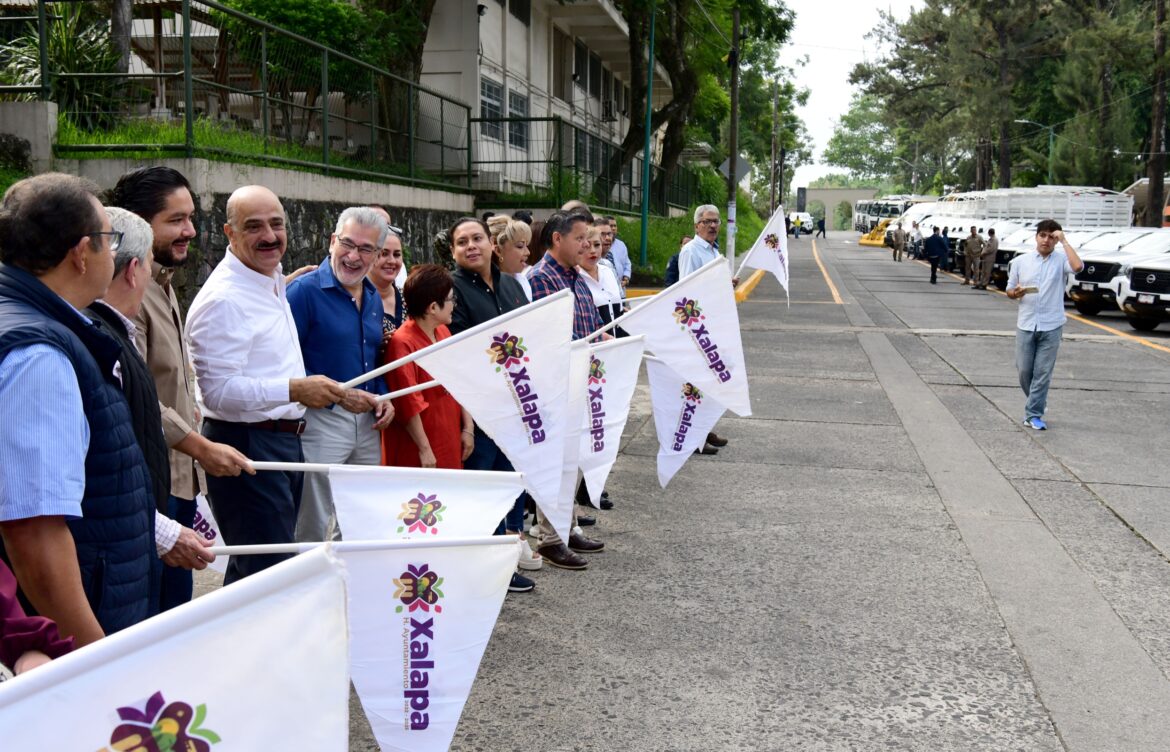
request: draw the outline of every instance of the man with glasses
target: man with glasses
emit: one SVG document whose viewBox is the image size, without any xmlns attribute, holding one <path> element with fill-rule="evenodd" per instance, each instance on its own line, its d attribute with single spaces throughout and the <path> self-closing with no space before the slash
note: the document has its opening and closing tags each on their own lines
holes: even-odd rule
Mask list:
<svg viewBox="0 0 1170 752">
<path fill-rule="evenodd" d="M 1047 430 L 1043 419 L 1050 384 L 1066 318 L 1063 299 L 1068 275 L 1078 273 L 1083 267 L 1083 263 L 1055 220 L 1047 219 L 1037 223 L 1036 252 L 1021 254 L 1011 261 L 1006 296 L 1020 301 L 1017 324 L 1016 359 L 1020 386 L 1027 398 L 1023 424 L 1035 430 Z M 1063 250 L 1056 250 L 1057 242 L 1063 246 Z"/>
<path fill-rule="evenodd" d="M 19 181 L 6 192 L 0 211 L 0 407 L 5 423 L 0 439 L 0 538 L 22 591 L 37 612 L 56 621 L 62 636 L 73 636 L 78 647 L 150 617 L 160 568 L 155 546 L 155 508 L 146 461 L 133 432 L 129 407 L 121 389 L 118 360 L 121 349 L 118 340 L 79 312 L 105 294 L 115 273 L 114 251 L 122 241 L 96 197 L 96 186 L 75 176 L 49 173 Z"/>
<path fill-rule="evenodd" d="M 682 279 L 719 257 L 716 245 L 720 224 L 719 209 L 713 205 L 701 205 L 694 211 L 695 237 L 683 246 L 679 256 L 679 279 Z M 697 454 L 713 455 L 718 453 L 718 448 L 727 445 L 728 440 L 719 436 L 713 431 L 708 434 L 704 447 L 695 450 Z M 737 276 L 732 279 L 733 286 L 740 282 Z"/>
<path fill-rule="evenodd" d="M 378 210 L 370 207 L 349 207 L 341 213 L 330 241 L 329 256 L 315 270 L 296 279 L 288 288 L 288 300 L 295 322 L 307 374 L 321 374 L 342 383 L 378 367 L 382 338 L 383 307 L 381 296 L 367 275 L 390 230 Z M 308 410 L 302 444 L 307 463 L 378 465 L 381 459 L 381 430 L 390 423 L 394 413 L 390 401 L 376 402 L 375 397 L 386 392 L 385 379 L 375 378 L 346 391 L 346 398 L 334 405 Z M 313 472 L 305 478 L 296 528 L 296 540 L 309 542 L 340 538 L 328 476 Z"/>
</svg>

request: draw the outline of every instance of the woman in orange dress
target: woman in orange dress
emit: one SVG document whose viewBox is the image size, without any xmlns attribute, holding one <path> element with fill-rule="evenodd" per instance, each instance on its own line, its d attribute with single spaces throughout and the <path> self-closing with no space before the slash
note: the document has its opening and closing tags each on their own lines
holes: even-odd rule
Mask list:
<svg viewBox="0 0 1170 752">
<path fill-rule="evenodd" d="M 474 425 L 469 415 L 442 386 L 437 386 L 394 399 L 395 415 L 393 422 L 382 433 L 382 460 L 385 465 L 408 467 L 433 467 L 459 470 L 472 449 Z M 392 335 L 384 362 L 396 360 L 450 336 L 448 328 L 454 308 L 453 282 L 449 272 L 440 266 L 428 264 L 415 267 L 408 277 L 402 291 L 407 319 Z M 389 372 L 385 378 L 392 392 L 433 380 L 431 375 L 412 362 Z"/>
</svg>

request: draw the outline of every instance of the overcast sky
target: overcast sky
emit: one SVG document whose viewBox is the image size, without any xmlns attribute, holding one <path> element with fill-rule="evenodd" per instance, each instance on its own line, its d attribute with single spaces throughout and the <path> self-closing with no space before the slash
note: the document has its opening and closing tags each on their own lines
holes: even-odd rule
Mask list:
<svg viewBox="0 0 1170 752">
<path fill-rule="evenodd" d="M 799 168 L 794 176 L 788 176 L 792 186 L 801 187 L 816 178 L 832 172 L 845 172 L 841 169 L 820 165 L 820 156 L 840 117 L 847 112 L 850 98 L 849 74 L 855 63 L 875 59 L 878 48 L 878 40 L 864 38 L 879 23 L 878 7 L 887 9 L 903 20 L 918 3 L 914 0 L 886 0 L 876 5 L 858 0 L 788 0 L 788 5 L 796 11 L 796 22 L 792 40 L 783 50 L 781 63 L 795 68 L 798 82 L 810 90 L 809 104 L 798 114 L 804 122 L 814 143 L 815 164 Z M 797 60 L 806 56 L 809 60 L 802 66 L 797 66 Z"/>
</svg>

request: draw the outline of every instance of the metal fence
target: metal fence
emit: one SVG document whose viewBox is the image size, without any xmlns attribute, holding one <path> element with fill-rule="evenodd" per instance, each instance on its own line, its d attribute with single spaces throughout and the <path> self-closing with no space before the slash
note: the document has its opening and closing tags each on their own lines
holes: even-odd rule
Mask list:
<svg viewBox="0 0 1170 752">
<path fill-rule="evenodd" d="M 158 0 L 135 2 L 125 39 L 113 39 L 105 4 L 91 0 L 30 0 L 25 14 L 0 25 L 5 43 L 0 50 L 0 98 L 53 99 L 63 113 L 55 153 L 74 157 L 95 153 L 172 154 L 314 169 L 330 174 L 444 188 L 472 186 L 470 108 L 464 103 L 425 88 L 362 61 L 210 0 Z M 131 50 L 128 66 L 118 64 L 120 47 Z M 21 9 L 11 1 L 4 7 Z"/>
<path fill-rule="evenodd" d="M 501 207 L 558 206 L 571 199 L 582 198 L 595 208 L 635 214 L 641 210 L 643 159 L 638 155 L 619 172 L 609 173 L 610 163 L 619 150 L 619 146 L 559 117 L 494 117 L 471 119 L 474 145 L 472 162 L 473 186 L 480 194 L 490 194 L 490 204 Z M 651 213 L 666 216 L 670 207 L 688 208 L 697 192 L 698 176 L 686 166 L 680 166 L 660 185 L 664 173 L 660 166 L 651 164 L 651 171 Z"/>
</svg>

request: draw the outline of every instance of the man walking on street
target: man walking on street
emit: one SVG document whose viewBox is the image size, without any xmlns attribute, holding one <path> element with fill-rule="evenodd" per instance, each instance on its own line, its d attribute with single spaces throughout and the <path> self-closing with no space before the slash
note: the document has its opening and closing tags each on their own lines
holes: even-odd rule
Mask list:
<svg viewBox="0 0 1170 752">
<path fill-rule="evenodd" d="M 907 235 L 899 221 L 892 235 L 892 254 L 894 262 L 901 262 L 906 243 Z"/>
<path fill-rule="evenodd" d="M 970 235 L 966 237 L 963 243 L 964 255 L 964 275 L 963 286 L 977 283 L 980 275 L 979 266 L 984 244 L 983 238 L 977 232 L 977 228 L 973 225 L 970 229 Z"/>
<path fill-rule="evenodd" d="M 826 218 L 822 217 L 817 220 L 817 233 L 813 238 L 820 237 L 827 238 L 825 230 L 825 219 Z"/>
<path fill-rule="evenodd" d="M 1036 430 L 1046 430 L 1044 415 L 1049 387 L 1066 317 L 1063 299 L 1068 274 L 1079 272 L 1084 265 L 1055 220 L 1047 219 L 1037 225 L 1036 252 L 1018 255 L 1011 263 L 1006 293 L 1009 298 L 1020 301 L 1017 324 L 1016 359 L 1020 385 L 1027 398 L 1023 424 Z M 1054 250 L 1058 242 L 1064 250 Z"/>
<path fill-rule="evenodd" d="M 984 244 L 979 267 L 979 276 L 977 280 L 976 289 L 986 290 L 990 281 L 998 248 L 998 240 L 994 229 L 989 229 L 987 241 Z"/>
<path fill-rule="evenodd" d="M 924 252 L 930 264 L 931 271 L 930 284 L 937 284 L 937 272 L 940 265 L 945 265 L 948 252 L 948 248 L 944 236 L 940 235 L 939 228 L 935 225 L 932 235 L 924 241 Z"/>
</svg>

